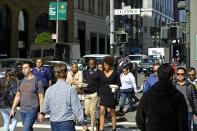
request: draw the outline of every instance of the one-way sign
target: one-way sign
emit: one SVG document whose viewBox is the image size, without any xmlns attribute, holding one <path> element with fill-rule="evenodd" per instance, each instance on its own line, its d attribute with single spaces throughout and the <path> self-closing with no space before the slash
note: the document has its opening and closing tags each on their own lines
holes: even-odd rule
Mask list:
<svg viewBox="0 0 197 131">
<path fill-rule="evenodd" d="M 114 11 L 114 15 L 139 15 L 140 13 L 140 9 L 115 9 Z"/>
</svg>

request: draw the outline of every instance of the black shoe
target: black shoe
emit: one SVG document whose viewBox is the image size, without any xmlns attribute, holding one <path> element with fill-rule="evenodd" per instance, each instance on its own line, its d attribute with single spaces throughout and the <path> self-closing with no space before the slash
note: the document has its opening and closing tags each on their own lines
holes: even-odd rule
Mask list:
<svg viewBox="0 0 197 131">
<path fill-rule="evenodd" d="M 128 108 L 126 112 L 132 112 L 134 110 L 129 108 Z"/>
<path fill-rule="evenodd" d="M 118 113 L 122 115 L 123 114 L 124 114 L 123 108 L 121 106 L 118 112 Z"/>
<path fill-rule="evenodd" d="M 115 129 L 112 129 L 112 131 L 116 131 L 116 127 Z"/>
<path fill-rule="evenodd" d="M 118 113 L 122 115 L 123 113 L 124 115 L 124 111 L 118 111 Z"/>
<path fill-rule="evenodd" d="M 123 108 L 121 107 L 120 106 L 119 112 L 123 112 Z"/>
</svg>

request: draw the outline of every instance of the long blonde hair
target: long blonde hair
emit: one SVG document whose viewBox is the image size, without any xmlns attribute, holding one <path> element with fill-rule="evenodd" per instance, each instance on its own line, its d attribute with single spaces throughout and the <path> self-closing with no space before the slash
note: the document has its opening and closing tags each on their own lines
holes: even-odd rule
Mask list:
<svg viewBox="0 0 197 131">
<path fill-rule="evenodd" d="M 18 82 L 18 79 L 16 75 L 16 72 L 10 69 L 7 69 L 5 73 L 5 77 L 2 84 L 2 89 L 7 89 L 8 84 L 10 80 L 12 80 Z"/>
</svg>

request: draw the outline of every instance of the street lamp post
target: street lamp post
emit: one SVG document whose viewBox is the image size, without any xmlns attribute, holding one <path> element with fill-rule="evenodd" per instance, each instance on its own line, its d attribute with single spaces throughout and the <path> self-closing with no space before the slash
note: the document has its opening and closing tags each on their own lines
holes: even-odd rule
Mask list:
<svg viewBox="0 0 197 131">
<path fill-rule="evenodd" d="M 113 56 L 114 56 L 114 46 L 113 48 L 114 42 L 114 0 L 110 0 L 110 55 Z"/>
<path fill-rule="evenodd" d="M 59 3 L 59 0 L 57 0 L 57 9 L 56 22 L 56 43 L 58 43 L 58 24 L 59 26 L 58 17 L 58 11 L 59 5 L 58 7 Z"/>
</svg>

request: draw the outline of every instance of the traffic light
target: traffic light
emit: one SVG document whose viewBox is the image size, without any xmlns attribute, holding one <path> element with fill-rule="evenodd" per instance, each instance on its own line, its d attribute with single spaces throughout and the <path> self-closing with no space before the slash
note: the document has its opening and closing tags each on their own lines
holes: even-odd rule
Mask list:
<svg viewBox="0 0 197 131">
<path fill-rule="evenodd" d="M 155 27 L 150 27 L 150 36 L 155 36 Z"/>
<path fill-rule="evenodd" d="M 128 34 L 126 33 L 117 33 L 116 36 L 116 42 L 119 43 L 127 43 L 128 41 Z"/>
<path fill-rule="evenodd" d="M 150 27 L 150 35 L 153 36 L 158 36 L 160 32 L 160 27 Z"/>
<path fill-rule="evenodd" d="M 170 34 L 170 38 L 171 40 L 182 39 L 183 37 L 182 27 L 180 26 L 172 26 L 174 27 L 170 27 L 169 32 Z"/>
<path fill-rule="evenodd" d="M 170 31 L 170 39 L 173 40 L 177 39 L 177 27 L 175 25 L 174 27 L 170 27 L 169 31 L 170 29 L 169 33 Z"/>
</svg>

